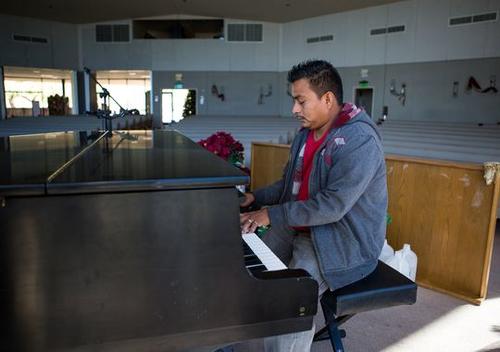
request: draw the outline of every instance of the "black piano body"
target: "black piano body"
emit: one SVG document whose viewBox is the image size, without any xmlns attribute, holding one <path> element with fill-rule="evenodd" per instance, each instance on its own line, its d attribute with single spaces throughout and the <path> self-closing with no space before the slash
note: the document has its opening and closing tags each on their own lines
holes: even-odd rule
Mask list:
<svg viewBox="0 0 500 352">
<path fill-rule="evenodd" d="M 244 264 L 239 224 L 239 209 L 236 185 L 249 183 L 246 175 L 175 131 L 159 130 L 109 134 L 105 133 L 68 132 L 0 138 L 0 264 L 1 351 L 178 351 L 309 329 L 317 307 L 317 284 L 302 270 L 288 270 L 260 273 L 258 277 L 250 275 Z"/>
</svg>

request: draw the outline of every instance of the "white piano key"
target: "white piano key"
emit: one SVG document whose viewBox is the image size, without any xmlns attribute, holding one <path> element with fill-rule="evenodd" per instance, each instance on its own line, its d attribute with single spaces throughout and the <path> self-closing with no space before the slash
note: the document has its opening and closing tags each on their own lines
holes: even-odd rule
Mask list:
<svg viewBox="0 0 500 352">
<path fill-rule="evenodd" d="M 273 253 L 255 233 L 248 233 L 246 234 L 242 234 L 243 239 L 245 242 L 264 265 L 268 271 L 282 270 L 287 269 L 286 265 Z"/>
</svg>

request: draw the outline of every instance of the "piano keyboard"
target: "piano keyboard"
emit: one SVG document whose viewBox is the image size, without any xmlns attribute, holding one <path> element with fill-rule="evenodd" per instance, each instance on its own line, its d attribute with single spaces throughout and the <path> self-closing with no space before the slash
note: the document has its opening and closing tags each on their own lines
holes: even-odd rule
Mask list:
<svg viewBox="0 0 500 352">
<path fill-rule="evenodd" d="M 261 271 L 274 271 L 287 269 L 286 265 L 273 253 L 255 233 L 249 233 L 245 234 L 242 234 L 244 245 L 245 267 L 253 273 Z"/>
</svg>

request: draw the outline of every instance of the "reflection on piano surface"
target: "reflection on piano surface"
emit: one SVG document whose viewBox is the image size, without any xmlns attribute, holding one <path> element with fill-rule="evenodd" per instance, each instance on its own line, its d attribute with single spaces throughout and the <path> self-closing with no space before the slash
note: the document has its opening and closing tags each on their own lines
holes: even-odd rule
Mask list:
<svg viewBox="0 0 500 352">
<path fill-rule="evenodd" d="M 246 236 L 243 247 L 240 234 L 238 197 L 235 185 L 248 183 L 248 176 L 174 131 L 157 131 L 89 135 L 83 132 L 35 135 L 0 139 L 0 261 L 0 305 L 2 309 L 0 351 L 175 351 L 309 329 L 317 306 L 317 283 L 302 270 L 289 270 L 271 263 L 259 253 L 254 253 L 258 237 Z"/>
</svg>

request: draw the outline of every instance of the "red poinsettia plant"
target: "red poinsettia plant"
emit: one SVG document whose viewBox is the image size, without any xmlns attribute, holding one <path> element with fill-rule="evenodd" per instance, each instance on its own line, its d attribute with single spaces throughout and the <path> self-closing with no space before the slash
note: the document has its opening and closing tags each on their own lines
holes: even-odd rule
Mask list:
<svg viewBox="0 0 500 352">
<path fill-rule="evenodd" d="M 249 173 L 249 171 L 244 165 L 244 149 L 242 144 L 238 141 L 233 138 L 231 134 L 223 131 L 218 131 L 207 138 L 200 141 L 197 143 L 209 151 L 215 154 L 246 172 Z"/>
</svg>

